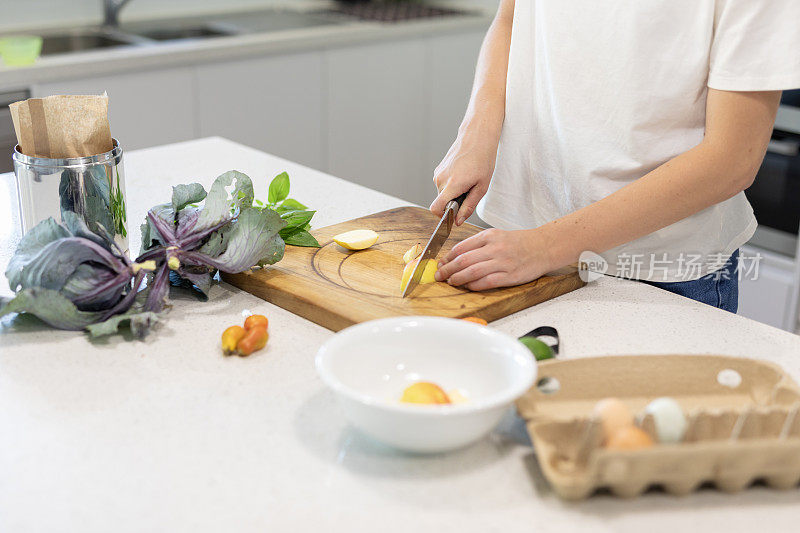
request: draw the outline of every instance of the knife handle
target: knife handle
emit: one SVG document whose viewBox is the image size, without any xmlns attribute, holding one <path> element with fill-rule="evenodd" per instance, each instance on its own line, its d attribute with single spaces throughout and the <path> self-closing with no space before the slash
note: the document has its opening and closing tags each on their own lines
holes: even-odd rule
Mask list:
<svg viewBox="0 0 800 533">
<path fill-rule="evenodd" d="M 454 201 L 457 205 L 453 208 L 454 214 L 458 211 L 465 200 L 467 196 L 469 191 L 468 191 L 455 198 L 447 203 L 446 209 L 451 208 Z"/>
</svg>

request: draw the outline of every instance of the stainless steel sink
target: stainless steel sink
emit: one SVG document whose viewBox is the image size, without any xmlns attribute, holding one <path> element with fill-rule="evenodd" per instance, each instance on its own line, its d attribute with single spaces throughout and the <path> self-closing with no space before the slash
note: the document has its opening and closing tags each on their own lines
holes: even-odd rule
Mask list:
<svg viewBox="0 0 800 533">
<path fill-rule="evenodd" d="M 51 55 L 100 49 L 130 45 L 132 41 L 121 36 L 117 36 L 100 31 L 89 31 L 75 32 L 53 35 L 47 35 L 43 37 L 42 49 L 41 55 Z"/>
<path fill-rule="evenodd" d="M 277 8 L 215 16 L 196 16 L 126 24 L 121 27 L 111 26 L 79 28 L 62 33 L 44 36 L 42 51 L 44 56 L 119 47 L 144 45 L 154 46 L 164 42 L 188 40 L 197 40 L 241 34 L 271 33 L 352 23 L 361 20 L 394 21 L 456 14 L 456 11 L 431 8 L 421 5 L 404 3 L 387 5 L 382 4 L 364 4 L 347 5 L 312 11 L 299 11 Z"/>
<path fill-rule="evenodd" d="M 217 19 L 221 24 L 238 28 L 246 33 L 265 33 L 299 29 L 339 24 L 352 21 L 351 19 L 337 15 L 317 12 L 306 12 L 276 9 L 271 9 L 221 17 Z"/>
<path fill-rule="evenodd" d="M 350 17 L 332 13 L 294 11 L 286 9 L 270 9 L 210 17 L 192 17 L 125 24 L 121 27 L 107 28 L 96 27 L 86 28 L 77 28 L 68 32 L 43 36 L 42 55 L 53 55 L 125 46 L 147 45 L 151 46 L 170 41 L 196 40 L 242 34 L 268 33 L 346 23 L 355 20 Z"/>
<path fill-rule="evenodd" d="M 235 29 L 220 28 L 209 25 L 163 25 L 159 24 L 155 25 L 142 27 L 122 27 L 124 32 L 157 41 L 165 41 L 209 38 L 230 35 L 238 33 Z"/>
</svg>

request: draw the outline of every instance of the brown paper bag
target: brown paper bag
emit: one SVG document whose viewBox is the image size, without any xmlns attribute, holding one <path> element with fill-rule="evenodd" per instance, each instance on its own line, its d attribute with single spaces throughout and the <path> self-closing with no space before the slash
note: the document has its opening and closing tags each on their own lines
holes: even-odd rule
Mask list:
<svg viewBox="0 0 800 533">
<path fill-rule="evenodd" d="M 42 98 L 33 98 L 11 104 L 10 108 L 17 139 L 23 154 L 30 156 L 56 159 L 92 156 L 110 151 L 113 147 L 108 119 L 108 96 L 104 95 L 77 96 L 59 95 Z"/>
</svg>

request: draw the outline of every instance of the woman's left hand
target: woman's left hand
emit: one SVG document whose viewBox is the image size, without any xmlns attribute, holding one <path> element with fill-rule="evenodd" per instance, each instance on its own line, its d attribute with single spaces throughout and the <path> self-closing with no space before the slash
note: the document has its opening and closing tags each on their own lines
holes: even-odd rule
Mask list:
<svg viewBox="0 0 800 533">
<path fill-rule="evenodd" d="M 546 241 L 537 229 L 529 230 L 508 231 L 496 229 L 487 229 L 459 243 L 441 260 L 436 277 L 437 281 L 447 281 L 450 285 L 462 286 L 477 291 L 500 287 L 519 285 L 533 280 L 559 266 L 552 264 Z"/>
</svg>

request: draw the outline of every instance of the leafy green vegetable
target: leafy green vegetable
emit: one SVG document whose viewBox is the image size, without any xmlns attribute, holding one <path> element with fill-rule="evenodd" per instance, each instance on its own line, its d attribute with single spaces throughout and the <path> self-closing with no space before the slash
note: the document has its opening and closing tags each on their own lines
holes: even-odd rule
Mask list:
<svg viewBox="0 0 800 533">
<path fill-rule="evenodd" d="M 243 206 L 251 207 L 254 196 L 252 182 L 248 176 L 238 171 L 229 171 L 217 177 L 208 193 L 196 224 L 191 230 L 198 232 L 214 226 L 230 218 L 231 208 L 237 209 Z M 230 193 L 231 202 L 227 188 L 234 186 Z"/>
<path fill-rule="evenodd" d="M 0 301 L 0 317 L 13 313 L 28 313 L 35 316 L 47 324 L 58 329 L 71 330 L 77 330 L 86 329 L 92 337 L 98 337 L 115 333 L 124 322 L 128 322 L 131 330 L 137 338 L 143 338 L 147 333 L 150 327 L 160 319 L 157 313 L 142 312 L 138 306 L 132 306 L 126 312 L 114 315 L 104 320 L 106 313 L 97 311 L 93 312 L 81 311 L 67 298 L 57 291 L 37 287 L 22 290 L 16 294 L 14 298 L 7 302 Z"/>
<path fill-rule="evenodd" d="M 66 168 L 61 172 L 59 187 L 59 194 L 62 219 L 65 213 L 80 211 L 88 227 L 94 232 L 98 231 L 98 225 L 121 236 L 127 236 L 126 222 L 127 215 L 122 186 L 117 167 L 110 165 L 100 165 L 86 169 Z M 76 209 L 76 203 L 80 204 L 80 209 Z"/>
<path fill-rule="evenodd" d="M 92 337 L 97 337 L 109 335 L 116 333 L 120 327 L 126 322 L 128 323 L 131 331 L 135 337 L 141 339 L 145 337 L 153 325 L 159 321 L 160 315 L 156 313 L 144 311 L 141 312 L 132 310 L 125 313 L 113 316 L 102 322 L 87 325 L 86 328 Z"/>
<path fill-rule="evenodd" d="M 174 282 L 181 284 L 188 282 L 206 294 L 217 270 L 232 273 L 242 272 L 256 265 L 273 264 L 283 258 L 284 244 L 278 232 L 287 225 L 273 209 L 253 207 L 253 187 L 250 178 L 241 172 L 229 171 L 217 178 L 206 196 L 202 187 L 196 184 L 173 190 L 172 205 L 157 206 L 149 212 L 143 231 L 143 252 L 136 261 L 156 260 L 156 269 L 144 307 L 147 311 L 159 312 L 165 307 L 171 271 Z M 206 197 L 202 208 L 192 208 L 189 204 L 199 201 L 201 195 Z"/>
<path fill-rule="evenodd" d="M 189 184 L 182 184 L 173 187 L 172 202 L 172 207 L 174 213 L 180 211 L 189 205 L 198 203 L 206 198 L 206 192 L 202 185 L 198 183 L 193 183 Z"/>
<path fill-rule="evenodd" d="M 208 192 L 198 183 L 174 186 L 171 202 L 153 206 L 142 226 L 142 253 L 134 262 L 114 243 L 114 233 L 120 234 L 120 219 L 124 232 L 125 208 L 121 189 L 102 175 L 90 180 L 84 200 L 89 202 L 91 215 L 84 219 L 75 214 L 69 205 L 62 205 L 62 225 L 51 219 L 41 222 L 24 236 L 8 266 L 6 275 L 16 295 L 13 299 L 0 299 L 0 317 L 12 313 L 30 313 L 53 327 L 73 330 L 86 329 L 91 336 L 109 335 L 126 323 L 136 337 L 144 337 L 166 307 L 170 284 L 193 288 L 203 295 L 207 293 L 217 271 L 234 273 L 275 263 L 283 257 L 285 245 L 320 247 L 308 230 L 315 211 L 288 197 L 290 185 L 288 173 L 279 174 L 270 183 L 268 204 L 255 200 L 252 182 L 248 176 L 238 171 L 229 171 L 218 177 Z M 72 202 L 72 191 L 65 191 L 61 202 Z M 69 187 L 69 176 L 62 175 L 62 187 Z M 142 289 L 146 276 L 148 280 L 146 289 Z"/>
<path fill-rule="evenodd" d="M 269 186 L 268 193 L 268 202 L 271 204 L 276 204 L 287 198 L 290 190 L 290 180 L 288 174 L 285 172 L 280 173 L 272 181 Z"/>
<path fill-rule="evenodd" d="M 115 233 L 127 238 L 127 230 L 125 226 L 127 219 L 126 207 L 123 193 L 121 189 L 121 181 L 119 177 L 117 168 L 115 165 L 114 170 L 116 189 L 112 190 L 110 195 L 109 206 L 110 213 L 113 221 L 113 226 Z"/>
<path fill-rule="evenodd" d="M 22 284 L 24 277 L 23 272 L 28 265 L 32 264 L 35 258 L 46 245 L 58 239 L 69 237 L 71 233 L 65 228 L 57 224 L 54 219 L 48 218 L 35 226 L 23 236 L 14 255 L 9 262 L 6 273 L 9 284 L 12 290 L 16 290 Z"/>
<path fill-rule="evenodd" d="M 316 212 L 312 210 L 307 210 L 303 211 L 286 211 L 280 215 L 282 219 L 286 221 L 287 225 L 286 228 L 293 228 L 302 227 L 309 223 Z"/>
<path fill-rule="evenodd" d="M 142 265 L 134 264 L 118 249 L 105 229 L 98 226 L 108 238 L 90 232 L 84 221 L 68 210 L 64 214 L 65 226 L 57 225 L 53 219 L 48 219 L 37 225 L 23 237 L 6 273 L 11 287 L 16 293 L 13 299 L 0 301 L 0 316 L 12 313 L 30 313 L 53 327 L 76 330 L 85 328 L 91 324 L 99 324 L 116 315 L 126 313 L 131 317 L 136 317 L 140 311 L 132 306 L 144 277 Z"/>
<path fill-rule="evenodd" d="M 303 247 L 320 247 L 320 245 L 316 239 L 307 231 L 301 228 L 297 228 L 290 232 L 282 235 L 281 236 L 286 244 Z"/>
<path fill-rule="evenodd" d="M 105 309 L 119 302 L 134 273 L 130 260 L 114 249 L 112 244 L 91 233 L 74 212 L 64 212 L 67 227 L 56 224 L 52 218 L 44 221 L 35 227 L 22 238 L 16 253 L 10 262 L 6 275 L 13 291 L 33 288 L 42 288 L 62 292 L 81 310 Z"/>
<path fill-rule="evenodd" d="M 80 330 L 97 321 L 103 313 L 81 311 L 67 298 L 58 291 L 37 287 L 20 290 L 12 300 L 0 302 L 4 304 L 0 308 L 0 317 L 13 313 L 20 313 L 27 312 L 35 315 L 44 322 L 59 329 Z"/>
<path fill-rule="evenodd" d="M 316 211 L 310 210 L 303 204 L 292 198 L 287 198 L 290 191 L 290 180 L 287 173 L 283 172 L 275 177 L 270 184 L 268 195 L 268 205 L 264 206 L 256 200 L 257 209 L 272 209 L 280 214 L 281 218 L 286 221 L 286 226 L 280 232 L 280 236 L 287 245 L 306 247 L 320 247 L 319 243 L 309 232 L 311 227 L 310 222 Z"/>
<path fill-rule="evenodd" d="M 257 264 L 273 264 L 277 262 L 283 257 L 284 249 L 284 244 L 274 229 L 282 226 L 283 222 L 275 212 L 267 210 L 245 209 L 239 216 L 236 224 L 232 226 L 230 230 L 225 232 L 225 250 L 215 257 L 209 256 L 203 258 L 201 253 L 186 254 L 188 258 L 199 263 L 206 263 L 226 272 L 241 272 L 248 269 Z"/>
<path fill-rule="evenodd" d="M 307 210 L 307 206 L 294 199 L 290 198 L 285 198 L 277 208 L 278 212 L 290 211 L 295 210 Z"/>
</svg>

